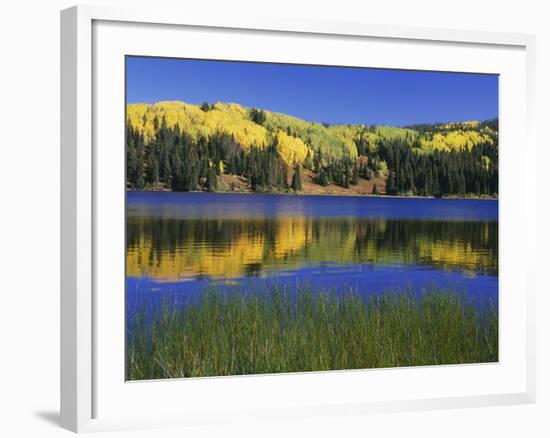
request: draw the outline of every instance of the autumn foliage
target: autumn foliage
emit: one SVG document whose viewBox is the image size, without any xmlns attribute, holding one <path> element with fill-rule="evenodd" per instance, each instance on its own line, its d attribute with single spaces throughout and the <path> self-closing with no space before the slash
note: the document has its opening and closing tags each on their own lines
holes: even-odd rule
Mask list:
<svg viewBox="0 0 550 438">
<path fill-rule="evenodd" d="M 357 184 L 359 178 L 369 179 L 373 176 L 386 179 L 386 194 L 437 195 L 496 195 L 498 191 L 498 121 L 431 124 L 400 127 L 373 125 L 338 125 L 310 122 L 288 115 L 255 108 L 247 108 L 235 103 L 206 103 L 195 105 L 179 102 L 159 102 L 154 104 L 128 104 L 127 112 L 128 187 L 135 189 L 162 187 L 174 190 L 231 190 L 218 184 L 218 178 L 224 174 L 244 177 L 252 190 L 284 192 L 301 185 L 301 173 L 296 172 L 296 166 L 314 172 L 317 183 L 325 187 L 335 184 L 345 188 Z"/>
</svg>

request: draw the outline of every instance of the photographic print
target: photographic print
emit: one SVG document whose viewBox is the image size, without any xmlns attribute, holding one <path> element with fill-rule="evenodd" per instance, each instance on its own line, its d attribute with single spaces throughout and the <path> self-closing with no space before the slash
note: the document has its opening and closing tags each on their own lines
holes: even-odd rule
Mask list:
<svg viewBox="0 0 550 438">
<path fill-rule="evenodd" d="M 499 361 L 498 290 L 498 75 L 338 66 L 306 65 L 126 56 L 126 380 L 140 380 L 483 363 Z"/>
</svg>

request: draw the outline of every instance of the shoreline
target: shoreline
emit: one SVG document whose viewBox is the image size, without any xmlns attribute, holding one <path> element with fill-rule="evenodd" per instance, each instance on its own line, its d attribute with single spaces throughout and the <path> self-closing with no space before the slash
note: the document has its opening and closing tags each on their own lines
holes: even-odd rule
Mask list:
<svg viewBox="0 0 550 438">
<path fill-rule="evenodd" d="M 300 192 L 294 193 L 272 192 L 236 191 L 218 191 L 210 192 L 202 190 L 186 191 L 178 191 L 162 189 L 154 189 L 140 190 L 126 189 L 126 193 L 201 193 L 206 194 L 210 193 L 215 194 L 228 194 L 251 195 L 268 195 L 291 196 L 333 197 L 352 197 L 356 198 L 360 197 L 377 198 L 406 199 L 459 200 L 499 201 L 499 197 L 457 196 L 445 196 L 437 197 L 433 196 L 405 195 L 393 195 L 379 194 L 380 195 L 350 193 L 351 194 L 327 193 L 308 193 Z"/>
</svg>

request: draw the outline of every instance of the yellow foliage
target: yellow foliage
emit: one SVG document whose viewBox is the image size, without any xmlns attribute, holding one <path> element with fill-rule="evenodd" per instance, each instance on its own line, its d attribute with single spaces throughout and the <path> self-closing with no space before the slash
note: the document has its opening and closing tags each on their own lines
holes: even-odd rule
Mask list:
<svg viewBox="0 0 550 438">
<path fill-rule="evenodd" d="M 493 140 L 488 133 L 471 130 L 455 130 L 442 133 L 434 133 L 431 139 L 428 137 L 424 137 L 420 139 L 421 147 L 423 148 L 435 150 L 447 150 L 447 151 L 456 149 L 458 150 L 466 148 L 470 151 L 473 146 L 483 143 L 493 144 Z"/>
<path fill-rule="evenodd" d="M 486 254 L 471 247 L 471 242 L 457 241 L 430 241 L 426 239 L 418 243 L 418 255 L 421 260 L 426 260 L 430 262 L 439 264 L 445 269 L 452 270 L 461 267 L 475 275 L 475 268 L 482 265 L 484 269 L 489 269 L 493 268 L 490 257 Z"/>
<path fill-rule="evenodd" d="M 163 281 L 173 281 L 195 276 L 202 275 L 217 279 L 230 279 L 243 276 L 251 265 L 261 265 L 265 271 L 287 269 L 301 266 L 306 263 L 385 263 L 409 263 L 419 261 L 438 265 L 445 269 L 453 270 L 460 269 L 473 274 L 479 269 L 488 270 L 497 268 L 495 254 L 472 245 L 470 241 L 441 236 L 435 239 L 432 235 L 425 232 L 416 233 L 410 244 L 398 253 L 390 246 L 376 244 L 386 233 L 387 223 L 378 221 L 374 227 L 351 219 L 345 225 L 329 220 L 316 225 L 310 216 L 279 216 L 268 231 L 263 220 L 249 219 L 233 222 L 229 228 L 234 231 L 241 230 L 221 246 L 211 245 L 204 233 L 191 233 L 174 248 L 159 248 L 148 233 L 138 233 L 139 238 L 127 248 L 127 275 L 134 277 L 148 276 Z M 134 231 L 147 222 L 148 218 L 131 218 Z M 485 244 L 492 236 L 489 225 L 485 224 L 481 231 Z M 366 242 L 358 247 L 357 240 Z"/>
<path fill-rule="evenodd" d="M 454 130 L 466 128 L 472 129 L 476 129 L 480 127 L 480 122 L 478 121 L 466 121 L 464 122 L 452 122 L 441 125 L 441 129 L 442 128 L 446 130 Z"/>
<path fill-rule="evenodd" d="M 263 126 L 251 120 L 248 108 L 235 103 L 215 103 L 206 113 L 199 106 L 175 101 L 168 101 L 152 104 L 128 104 L 127 109 L 127 120 L 143 134 L 146 143 L 155 137 L 155 118 L 159 128 L 164 116 L 168 127 L 178 126 L 195 141 L 200 137 L 209 137 L 216 133 L 225 133 L 232 136 L 246 152 L 252 147 L 263 148 L 276 136 L 278 141 L 280 155 L 287 164 L 304 163 L 308 157 L 313 157 L 313 151 L 320 151 L 325 158 L 357 157 L 356 139 L 362 137 L 367 140 L 368 148 L 375 148 L 380 141 L 391 140 L 399 140 L 414 145 L 419 138 L 421 148 L 427 153 L 434 150 L 458 150 L 466 148 L 470 150 L 473 146 L 483 143 L 494 144 L 497 134 L 489 126 L 481 127 L 480 122 L 472 121 L 446 124 L 437 126 L 434 131 L 421 134 L 414 130 L 388 126 L 375 126 L 368 129 L 360 125 L 326 125 L 309 122 L 284 114 L 265 111 L 267 117 Z"/>
<path fill-rule="evenodd" d="M 161 251 L 155 248 L 151 239 L 141 234 L 139 240 L 127 250 L 127 271 L 129 276 L 147 276 L 161 280 L 170 281 L 179 280 L 183 277 L 206 275 L 213 278 L 234 278 L 242 275 L 245 267 L 255 264 L 263 264 L 266 268 L 279 266 L 277 260 L 286 259 L 298 253 L 312 239 L 310 219 L 302 217 L 289 217 L 278 220 L 274 231 L 275 243 L 271 245 L 265 234 L 243 232 L 240 236 L 222 248 L 208 246 L 200 237 L 185 242 L 186 251 L 179 251 L 175 254 Z M 253 220 L 242 224 L 244 230 L 255 225 Z"/>
<path fill-rule="evenodd" d="M 248 113 L 246 109 L 237 104 L 216 103 L 211 110 L 206 112 L 197 106 L 180 102 L 159 102 L 154 104 L 128 104 L 127 109 L 127 118 L 131 124 L 143 134 L 146 142 L 150 141 L 155 135 L 154 121 L 157 117 L 159 127 L 164 115 L 169 128 L 177 125 L 187 134 L 196 140 L 201 136 L 208 137 L 218 132 L 230 134 L 246 150 L 255 147 L 264 148 L 267 142 L 267 131 L 264 127 L 257 124 L 248 119 Z"/>
<path fill-rule="evenodd" d="M 277 135 L 277 151 L 286 164 L 291 165 L 298 163 L 303 164 L 310 153 L 310 148 L 299 138 L 290 136 L 284 131 L 279 131 Z"/>
<path fill-rule="evenodd" d="M 276 132 L 283 130 L 289 129 L 293 135 L 300 138 L 305 143 L 313 149 L 321 151 L 325 156 L 329 156 L 335 158 L 341 158 L 344 156 L 357 157 L 357 150 L 351 132 L 357 128 L 344 125 L 326 127 L 320 123 L 308 122 L 285 114 L 265 111 L 267 118 L 264 125 L 270 130 Z"/>
<path fill-rule="evenodd" d="M 331 133 L 340 138 L 343 143 L 345 147 L 346 153 L 349 157 L 353 158 L 357 158 L 357 150 L 356 146 L 355 141 L 362 127 L 357 125 L 331 125 L 326 129 Z"/>
</svg>

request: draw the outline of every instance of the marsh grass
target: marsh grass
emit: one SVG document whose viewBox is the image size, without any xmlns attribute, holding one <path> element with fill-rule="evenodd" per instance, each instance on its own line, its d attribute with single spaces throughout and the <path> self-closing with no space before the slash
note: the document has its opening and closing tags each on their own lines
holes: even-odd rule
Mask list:
<svg viewBox="0 0 550 438">
<path fill-rule="evenodd" d="M 127 344 L 127 380 L 252 374 L 448 364 L 498 362 L 498 314 L 495 306 L 476 306 L 460 293 L 444 290 L 430 290 L 417 294 L 400 291 L 392 291 L 364 300 L 355 293 L 313 292 L 305 286 L 293 292 L 284 287 L 274 286 L 264 291 L 239 291 L 225 292 L 215 289 L 208 289 L 198 301 L 181 308 L 165 303 L 151 315 L 144 307 L 135 317 Z"/>
</svg>

